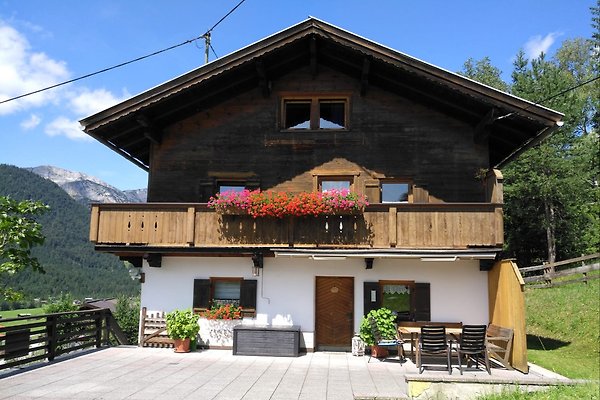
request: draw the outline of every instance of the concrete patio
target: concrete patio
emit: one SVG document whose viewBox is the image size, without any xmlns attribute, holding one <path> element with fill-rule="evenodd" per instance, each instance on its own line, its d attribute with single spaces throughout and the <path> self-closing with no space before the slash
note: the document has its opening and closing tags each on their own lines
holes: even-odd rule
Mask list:
<svg viewBox="0 0 600 400">
<path fill-rule="evenodd" d="M 306 354 L 296 358 L 278 357 L 234 356 L 227 350 L 208 350 L 185 354 L 175 354 L 172 349 L 158 349 L 123 346 L 102 349 L 37 367 L 0 373 L 0 399 L 242 399 L 305 399 L 309 400 L 330 399 L 345 399 L 472 398 L 479 394 L 500 390 L 505 385 L 519 384 L 520 389 L 535 389 L 550 385 L 573 383 L 562 377 L 533 365 L 529 374 L 494 368 L 490 377 L 484 370 L 469 370 L 462 377 L 455 366 L 452 376 L 443 371 L 427 370 L 420 376 L 411 360 L 403 363 L 390 359 L 383 362 L 373 359 L 368 363 L 369 357 L 356 357 L 348 353 L 320 352 Z"/>
</svg>

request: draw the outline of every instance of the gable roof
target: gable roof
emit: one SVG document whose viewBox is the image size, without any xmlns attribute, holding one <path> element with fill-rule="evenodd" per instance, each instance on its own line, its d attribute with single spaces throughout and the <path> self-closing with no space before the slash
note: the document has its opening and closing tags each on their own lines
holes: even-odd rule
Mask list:
<svg viewBox="0 0 600 400">
<path fill-rule="evenodd" d="M 501 167 L 525 149 L 542 140 L 562 124 L 560 113 L 477 82 L 389 48 L 317 19 L 311 17 L 304 21 L 144 92 L 105 110 L 80 121 L 85 132 L 142 168 L 148 171 L 151 142 L 160 143 L 162 128 L 240 92 L 259 87 L 268 92 L 268 81 L 273 80 L 299 67 L 309 65 L 316 71 L 319 65 L 325 65 L 361 80 L 361 89 L 367 92 L 369 85 L 374 85 L 410 98 L 466 121 L 475 127 L 475 140 L 489 140 L 490 167 Z"/>
</svg>

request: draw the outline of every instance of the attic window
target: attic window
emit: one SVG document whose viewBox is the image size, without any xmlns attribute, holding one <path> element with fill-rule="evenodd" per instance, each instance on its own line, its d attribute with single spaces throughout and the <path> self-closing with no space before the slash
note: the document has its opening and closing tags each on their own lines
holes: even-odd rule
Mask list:
<svg viewBox="0 0 600 400">
<path fill-rule="evenodd" d="M 381 182 L 381 203 L 403 203 L 410 202 L 411 192 L 411 185 L 406 182 Z"/>
<path fill-rule="evenodd" d="M 307 98 L 288 98 L 283 100 L 282 109 L 282 129 L 289 130 L 346 130 L 348 126 L 348 100 L 345 98 L 332 98 L 320 96 L 315 96 Z"/>
<path fill-rule="evenodd" d="M 229 192 L 241 192 L 245 189 L 246 189 L 245 185 L 241 183 L 237 183 L 225 182 L 227 183 L 223 183 L 219 184 L 218 188 L 218 192 L 220 193 Z"/>
</svg>

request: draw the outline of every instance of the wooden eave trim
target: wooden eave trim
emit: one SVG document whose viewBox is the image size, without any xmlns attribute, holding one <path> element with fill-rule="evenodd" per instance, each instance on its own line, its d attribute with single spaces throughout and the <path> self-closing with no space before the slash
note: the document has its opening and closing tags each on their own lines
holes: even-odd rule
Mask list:
<svg viewBox="0 0 600 400">
<path fill-rule="evenodd" d="M 116 145 L 93 133 L 88 132 L 88 134 L 117 153 L 133 163 L 145 171 L 149 173 L 149 165 L 147 165 L 141 160 L 140 160 L 129 153 L 125 151 Z"/>
</svg>

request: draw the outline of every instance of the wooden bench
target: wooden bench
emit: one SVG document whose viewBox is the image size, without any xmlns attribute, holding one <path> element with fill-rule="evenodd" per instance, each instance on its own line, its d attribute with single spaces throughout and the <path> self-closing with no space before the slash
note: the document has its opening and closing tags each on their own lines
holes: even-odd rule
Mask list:
<svg viewBox="0 0 600 400">
<path fill-rule="evenodd" d="M 504 367 L 510 370 L 513 369 L 509 362 L 509 358 L 511 353 L 513 336 L 513 329 L 501 327 L 493 324 L 490 324 L 487 329 L 486 336 L 489 356 L 501 363 Z"/>
</svg>

